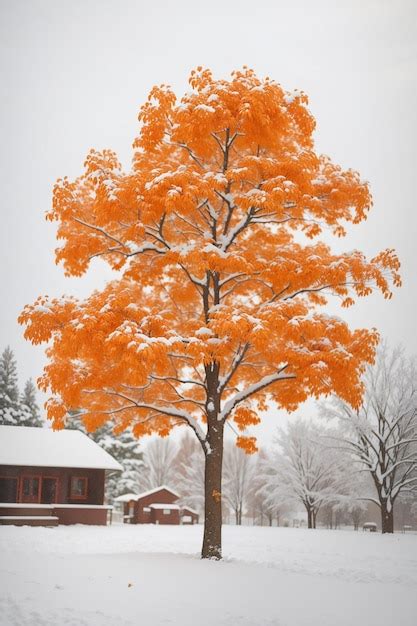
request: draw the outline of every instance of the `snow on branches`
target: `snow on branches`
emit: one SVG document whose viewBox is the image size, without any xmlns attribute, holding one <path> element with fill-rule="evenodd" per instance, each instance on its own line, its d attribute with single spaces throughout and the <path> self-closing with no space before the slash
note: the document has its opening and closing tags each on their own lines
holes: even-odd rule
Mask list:
<svg viewBox="0 0 417 626">
<path fill-rule="evenodd" d="M 322 405 L 323 415 L 331 419 L 337 418 L 343 427 L 343 443 L 354 459 L 358 468 L 372 478 L 375 489 L 375 496 L 366 499 L 376 502 L 381 511 L 382 532 L 393 532 L 393 512 L 394 504 L 398 496 L 417 492 L 417 365 L 415 359 L 408 359 L 401 348 L 390 349 L 384 341 L 378 348 L 376 363 L 368 368 L 364 377 L 365 391 L 363 404 L 356 410 L 339 398 L 333 398 L 330 403 Z"/>
<path fill-rule="evenodd" d="M 56 427 L 60 427 L 69 408 L 82 408 L 87 427 L 94 429 L 111 417 L 140 435 L 155 432 L 165 436 L 176 424 L 191 426 L 207 453 L 211 450 L 206 431 L 212 423 L 234 420 L 240 429 L 257 423 L 255 415 L 272 398 L 281 407 L 292 411 L 308 397 L 335 392 L 352 406 L 359 406 L 363 390 L 361 376 L 367 363 L 372 362 L 378 337 L 375 330 L 351 330 L 342 320 L 319 313 L 330 295 L 337 295 L 346 307 L 377 289 L 389 299 L 392 285 L 400 285 L 398 258 L 391 249 L 367 259 L 359 250 L 337 255 L 321 241 L 313 241 L 325 227 L 342 237 L 347 226 L 364 220 L 372 203 L 367 184 L 352 170 L 345 170 L 314 151 L 313 134 L 315 122 L 307 107 L 307 96 L 299 91 L 288 93 L 272 79 L 259 79 L 251 69 L 233 72 L 230 80 L 215 80 L 210 71 L 199 68 L 190 77 L 191 90 L 179 102 L 168 85 L 154 88 L 139 113 L 140 131 L 134 143 L 133 168 L 125 173 L 112 150 L 89 152 L 82 175 L 72 182 L 66 178 L 57 181 L 48 218 L 58 223 L 58 238 L 63 242 L 55 255 L 69 276 L 82 275 L 98 256 L 120 271 L 119 278 L 85 300 L 41 298 L 24 309 L 18 321 L 26 326 L 25 336 L 34 343 L 49 342 L 48 362 L 39 385 L 52 396 L 46 408 Z M 238 443 L 249 451 L 257 449 L 253 438 L 241 436 Z M 295 237 L 297 231 L 310 239 Z"/>
</svg>

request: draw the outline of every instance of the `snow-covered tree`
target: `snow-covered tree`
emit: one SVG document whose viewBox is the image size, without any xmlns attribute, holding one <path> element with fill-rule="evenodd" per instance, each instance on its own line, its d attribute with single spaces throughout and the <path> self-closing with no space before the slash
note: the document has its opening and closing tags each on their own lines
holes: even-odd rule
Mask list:
<svg viewBox="0 0 417 626">
<path fill-rule="evenodd" d="M 201 513 L 204 511 L 204 455 L 201 449 L 196 449 L 190 456 L 187 461 L 178 468 L 176 483 L 176 487 L 181 496 L 180 499 L 181 504 L 191 507 Z"/>
<path fill-rule="evenodd" d="M 270 505 L 277 505 L 291 501 L 303 505 L 306 509 L 309 528 L 315 528 L 317 514 L 321 506 L 327 503 L 336 501 L 339 494 L 343 492 L 346 475 L 343 454 L 329 445 L 325 438 L 328 431 L 320 425 L 308 422 L 299 418 L 289 423 L 286 430 L 279 429 L 275 447 L 264 463 L 262 474 L 268 494 L 267 501 Z"/>
<path fill-rule="evenodd" d="M 406 357 L 402 348 L 390 349 L 385 342 L 378 347 L 376 364 L 368 368 L 364 377 L 365 393 L 362 406 L 356 410 L 347 403 L 336 397 L 322 408 L 323 415 L 331 419 L 337 416 L 343 428 L 344 445 L 356 459 L 357 467 L 369 473 L 374 483 L 376 496 L 366 498 L 376 503 L 381 510 L 381 524 L 383 533 L 392 533 L 394 529 L 394 503 L 399 495 L 417 491 L 417 372 L 416 361 Z"/>
<path fill-rule="evenodd" d="M 350 515 L 355 531 L 359 530 L 359 526 L 365 519 L 367 509 L 363 501 L 355 500 L 349 506 L 347 510 Z"/>
<path fill-rule="evenodd" d="M 169 439 L 165 437 L 158 437 L 148 442 L 143 455 L 144 465 L 141 484 L 143 489 L 152 489 L 164 485 L 170 486 L 176 482 L 175 462 L 177 451 L 176 445 Z"/>
<path fill-rule="evenodd" d="M 28 426 L 43 427 L 43 421 L 40 416 L 39 409 L 36 399 L 36 388 L 31 379 L 27 380 L 22 394 L 19 394 L 17 364 L 11 347 L 6 347 L 0 358 L 0 425 Z"/>
<path fill-rule="evenodd" d="M 171 482 L 180 495 L 180 503 L 185 506 L 189 506 L 196 510 L 200 513 L 204 513 L 204 454 L 198 441 L 189 432 L 185 432 L 184 436 L 180 439 L 175 457 L 173 475 L 175 479 Z"/>
<path fill-rule="evenodd" d="M 250 485 L 253 477 L 254 461 L 253 457 L 248 455 L 241 449 L 235 446 L 233 442 L 227 441 L 225 445 L 222 486 L 223 495 L 231 510 L 234 512 L 236 525 L 241 525 L 244 507 L 247 502 Z"/>
<path fill-rule="evenodd" d="M 268 480 L 265 480 L 264 468 L 268 465 L 268 452 L 262 449 L 260 449 L 255 462 L 252 479 L 250 483 L 247 498 L 247 503 L 248 511 L 252 518 L 254 524 L 263 526 L 266 520 L 267 525 L 272 526 L 274 518 L 278 526 L 284 515 L 289 513 L 291 507 L 288 502 L 281 501 L 273 501 L 270 497 L 270 489 L 268 484 Z"/>
<path fill-rule="evenodd" d="M 413 519 L 417 524 L 417 501 L 416 501 L 412 503 L 410 507 L 410 513 Z"/>
<path fill-rule="evenodd" d="M 0 425 L 19 425 L 22 415 L 22 411 L 19 398 L 18 379 L 17 366 L 13 351 L 8 345 L 3 352 L 0 358 Z"/>
<path fill-rule="evenodd" d="M 140 444 L 137 438 L 133 436 L 132 431 L 128 429 L 117 435 L 111 430 L 104 433 L 95 441 L 111 455 L 123 466 L 123 473 L 116 472 L 109 475 L 106 482 L 106 501 L 111 502 L 118 496 L 128 493 L 138 493 L 141 489 L 143 483 L 144 465 L 142 458 L 142 453 Z M 89 434 L 94 437 L 95 433 Z"/>
<path fill-rule="evenodd" d="M 32 380 L 28 379 L 25 384 L 24 390 L 20 398 L 20 416 L 19 425 L 23 426 L 42 427 L 44 423 L 40 416 L 39 409 L 36 399 L 36 388 Z"/>
<path fill-rule="evenodd" d="M 346 233 L 346 226 L 364 221 L 372 204 L 368 186 L 353 169 L 344 169 L 314 150 L 314 122 L 303 91 L 287 92 L 271 78 L 260 79 L 248 67 L 234 72 L 229 80 L 215 79 L 210 70 L 199 67 L 190 75 L 190 91 L 180 98 L 166 85 L 154 87 L 139 113 L 140 127 L 134 146 L 132 169 L 124 172 L 114 151 L 89 151 L 83 173 L 73 181 L 64 176 L 55 184 L 49 220 L 58 222 L 57 262 L 63 263 L 67 276 L 82 276 L 97 256 L 119 271 L 117 278 L 84 300 L 42 296 L 19 315 L 27 338 L 35 343 L 48 343 L 48 362 L 40 385 L 50 396 L 46 412 L 59 429 L 69 408 L 80 406 L 91 429 L 100 427 L 105 419 L 117 419 L 132 424 L 135 435 L 168 435 L 173 428 L 185 424 L 198 439 L 205 455 L 205 527 L 201 557 L 221 559 L 222 465 L 226 422 L 243 429 L 257 423 L 268 402 L 275 401 L 280 408 L 294 410 L 310 396 L 317 397 L 332 391 L 357 407 L 361 400 L 360 378 L 365 364 L 373 361 L 377 331 L 351 328 L 339 318 L 320 313 L 330 294 L 340 297 L 345 307 L 378 288 L 386 298 L 391 296 L 390 282 L 400 285 L 398 258 L 390 248 L 368 259 L 359 250 L 339 254 L 322 241 L 313 241 L 326 229 L 339 238 Z M 240 435 L 235 442 L 249 453 L 256 451 L 255 437 Z"/>
<path fill-rule="evenodd" d="M 368 506 L 366 500 L 367 496 L 372 495 L 372 485 L 368 476 L 361 472 L 358 472 L 354 464 L 354 458 L 349 454 L 345 457 L 346 463 L 344 469 L 345 477 L 344 484 L 340 491 L 344 491 L 338 495 L 335 503 L 331 505 L 336 518 L 341 514 L 346 523 L 353 525 L 354 530 L 358 530 L 360 523 L 365 521 Z"/>
<path fill-rule="evenodd" d="M 184 434 L 179 440 L 176 449 L 176 453 L 174 461 L 174 474 L 179 477 L 180 477 L 183 472 L 183 468 L 190 464 L 191 457 L 197 452 L 201 455 L 202 462 L 204 462 L 204 455 L 198 440 L 187 430 L 185 430 Z"/>
</svg>

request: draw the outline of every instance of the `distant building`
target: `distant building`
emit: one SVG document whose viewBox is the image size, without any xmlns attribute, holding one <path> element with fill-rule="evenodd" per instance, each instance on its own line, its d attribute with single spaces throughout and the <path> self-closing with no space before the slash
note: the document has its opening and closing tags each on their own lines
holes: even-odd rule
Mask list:
<svg viewBox="0 0 417 626">
<path fill-rule="evenodd" d="M 123 520 L 125 523 L 138 524 L 168 524 L 172 525 L 187 524 L 194 524 L 198 523 L 199 517 L 198 513 L 189 507 L 181 507 L 177 502 L 180 496 L 172 489 L 164 485 L 140 494 L 129 493 L 118 497 L 114 502 L 123 507 Z"/>
<path fill-rule="evenodd" d="M 55 431 L 45 428 L 10 426 L 0 426 L 0 524 L 28 525 L 87 524 L 105 525 L 111 513 L 112 507 L 104 505 L 104 493 L 106 473 L 122 470 L 122 466 L 111 456 L 86 435 L 76 430 L 67 430 Z"/>
</svg>

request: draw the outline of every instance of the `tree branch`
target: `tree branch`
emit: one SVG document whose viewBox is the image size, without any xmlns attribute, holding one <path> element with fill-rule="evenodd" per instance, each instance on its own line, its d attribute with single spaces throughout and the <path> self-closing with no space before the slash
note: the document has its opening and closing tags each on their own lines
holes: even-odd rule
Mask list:
<svg viewBox="0 0 417 626">
<path fill-rule="evenodd" d="M 235 407 L 243 401 L 274 383 L 283 380 L 295 379 L 296 375 L 284 375 L 282 374 L 289 365 L 285 365 L 274 374 L 265 376 L 256 383 L 250 386 L 246 389 L 235 394 L 235 396 L 226 402 L 224 407 L 218 416 L 218 421 L 224 421 Z"/>
</svg>

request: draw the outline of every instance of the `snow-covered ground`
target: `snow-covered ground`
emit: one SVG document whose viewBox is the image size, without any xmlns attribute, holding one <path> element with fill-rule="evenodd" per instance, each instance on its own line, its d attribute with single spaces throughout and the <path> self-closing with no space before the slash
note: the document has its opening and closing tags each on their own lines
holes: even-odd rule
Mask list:
<svg viewBox="0 0 417 626">
<path fill-rule="evenodd" d="M 0 527 L 0 625 L 5 626 L 156 626 L 177 624 L 181 626 L 386 626 L 415 626 L 417 622 L 417 534 L 385 536 L 360 532 L 225 526 L 223 535 L 225 559 L 221 562 L 199 560 L 202 526 L 130 526 L 114 525 L 110 527 L 79 526 L 50 528 Z"/>
</svg>

